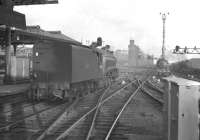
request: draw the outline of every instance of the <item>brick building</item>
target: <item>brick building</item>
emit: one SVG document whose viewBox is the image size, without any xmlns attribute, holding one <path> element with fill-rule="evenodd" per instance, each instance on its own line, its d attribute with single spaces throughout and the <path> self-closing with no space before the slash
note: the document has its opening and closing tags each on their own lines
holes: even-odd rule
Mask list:
<svg viewBox="0 0 200 140">
<path fill-rule="evenodd" d="M 154 61 L 153 56 L 148 55 L 143 52 L 140 48 L 140 47 L 135 44 L 134 40 L 130 40 L 130 43 L 128 47 L 128 65 L 130 69 L 136 69 L 140 68 L 138 69 L 143 68 L 141 69 L 149 68 L 153 67 L 154 63 Z"/>
</svg>

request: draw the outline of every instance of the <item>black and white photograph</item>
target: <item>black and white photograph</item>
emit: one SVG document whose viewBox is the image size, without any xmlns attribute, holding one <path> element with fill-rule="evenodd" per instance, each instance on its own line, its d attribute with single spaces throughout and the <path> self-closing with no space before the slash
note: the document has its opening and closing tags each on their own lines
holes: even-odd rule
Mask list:
<svg viewBox="0 0 200 140">
<path fill-rule="evenodd" d="M 200 18 L 200 0 L 194 0 L 0 0 L 0 140 L 200 140 Z"/>
</svg>

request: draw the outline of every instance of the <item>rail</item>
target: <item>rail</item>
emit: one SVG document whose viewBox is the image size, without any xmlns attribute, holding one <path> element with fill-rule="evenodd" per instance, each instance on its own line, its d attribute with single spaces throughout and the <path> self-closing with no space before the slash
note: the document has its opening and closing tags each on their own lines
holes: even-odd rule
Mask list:
<svg viewBox="0 0 200 140">
<path fill-rule="evenodd" d="M 104 96 L 109 90 L 110 89 L 110 85 L 102 95 L 98 101 L 97 106 L 95 113 L 93 117 L 92 123 L 86 138 L 86 140 L 89 140 L 94 126 L 97 115 L 101 104 L 99 103 L 101 103 Z"/>
<path fill-rule="evenodd" d="M 50 134 L 50 133 L 54 127 L 56 127 L 59 122 L 63 119 L 63 117 L 67 116 L 68 113 L 72 110 L 79 100 L 78 97 L 74 103 L 69 106 L 71 107 L 69 107 L 65 110 L 63 110 L 61 114 L 57 116 L 59 117 L 50 125 L 49 124 L 49 128 L 48 126 L 44 131 L 37 139 L 38 140 L 42 140 L 46 135 Z M 94 93 L 96 94 L 102 91 L 104 89 L 101 89 L 97 91 Z"/>
<path fill-rule="evenodd" d="M 45 109 L 38 111 L 33 114 L 29 115 L 25 117 L 23 117 L 20 119 L 14 122 L 8 123 L 7 125 L 0 127 L 0 131 L 7 130 L 8 130 L 13 126 L 19 124 L 19 123 L 24 121 L 24 120 L 29 118 L 33 116 L 35 116 L 39 114 L 52 109 L 57 108 L 61 106 L 63 106 L 67 103 L 64 103 L 57 105 L 53 107 L 48 107 Z"/>
<path fill-rule="evenodd" d="M 146 82 L 153 88 L 161 93 L 163 93 L 164 95 L 165 91 L 156 85 L 149 81 Z"/>
<path fill-rule="evenodd" d="M 114 96 L 118 94 L 119 92 L 120 94 L 120 91 L 126 88 L 131 85 L 135 82 L 137 81 L 135 80 L 133 81 L 122 88 L 115 92 L 111 95 L 105 99 L 101 102 L 100 101 L 99 105 L 97 105 L 90 110 L 86 113 L 80 118 L 72 125 L 70 126 L 72 127 L 70 127 L 58 136 L 56 140 L 60 140 L 67 136 L 67 134 L 68 136 L 70 132 L 82 121 L 87 117 L 85 116 L 87 116 L 91 113 L 96 109 L 97 109 L 98 106 L 100 106 L 110 99 Z"/>
<path fill-rule="evenodd" d="M 144 92 L 150 96 L 155 100 L 161 104 L 163 105 L 164 104 L 164 100 L 161 99 L 155 96 L 146 89 L 146 88 L 143 87 L 141 88 L 143 92 Z"/>
<path fill-rule="evenodd" d="M 69 107 L 68 109 L 63 111 L 64 112 L 59 115 L 61 116 L 59 116 L 47 127 L 43 130 L 41 131 L 43 131 L 39 136 L 37 139 L 37 140 L 41 140 L 45 138 L 47 136 L 51 134 L 54 130 L 58 128 L 57 126 L 58 126 L 63 123 L 63 122 L 68 115 L 70 115 L 70 112 L 74 112 L 71 110 L 73 110 L 76 104 L 75 102 L 74 104 Z M 102 89 L 98 91 L 95 91 L 97 92 L 93 94 L 95 95 L 99 93 L 104 90 L 106 90 L 104 89 L 106 88 Z M 90 96 L 90 94 L 86 95 L 89 96 Z M 121 80 L 119 80 L 120 82 L 121 84 Z M 115 83 L 118 84 L 118 82 Z"/>
<path fill-rule="evenodd" d="M 144 92 L 156 101 L 159 102 L 162 106 L 164 104 L 164 100 L 155 96 L 154 94 L 150 92 L 143 86 L 142 88 L 141 86 L 141 90 Z M 150 84 L 150 82 L 148 80 L 147 82 Z M 163 94 L 162 95 L 163 97 Z"/>
<path fill-rule="evenodd" d="M 129 98 L 125 103 L 118 115 L 114 121 L 107 135 L 106 136 L 105 140 L 108 140 L 117 122 L 124 110 L 130 102 L 132 99 L 138 92 L 144 84 L 146 81 L 144 81 L 141 85 L 138 80 L 139 86 L 138 87 Z"/>
</svg>

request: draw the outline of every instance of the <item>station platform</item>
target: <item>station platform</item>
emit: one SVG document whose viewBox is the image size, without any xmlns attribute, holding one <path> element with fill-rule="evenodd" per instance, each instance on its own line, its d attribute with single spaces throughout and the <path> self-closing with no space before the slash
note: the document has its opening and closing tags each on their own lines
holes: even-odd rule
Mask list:
<svg viewBox="0 0 200 140">
<path fill-rule="evenodd" d="M 7 85 L 0 85 L 0 97 L 11 95 L 12 95 L 24 92 L 30 88 L 30 83 L 25 83 L 27 84 L 21 84 Z"/>
</svg>

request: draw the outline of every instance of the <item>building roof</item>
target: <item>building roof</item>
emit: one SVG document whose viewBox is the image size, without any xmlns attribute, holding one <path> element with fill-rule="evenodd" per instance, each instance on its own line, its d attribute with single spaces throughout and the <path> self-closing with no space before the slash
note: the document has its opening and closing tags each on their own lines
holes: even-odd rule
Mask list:
<svg viewBox="0 0 200 140">
<path fill-rule="evenodd" d="M 0 25 L 6 25 L 10 27 L 15 27 L 23 29 L 27 28 L 26 27 L 26 22 L 25 15 L 15 11 L 11 11 L 13 10 L 13 6 L 27 5 L 44 4 L 53 4 L 58 3 L 58 0 L 0 0 Z"/>
<path fill-rule="evenodd" d="M 14 5 L 29 5 L 42 4 L 54 4 L 58 3 L 58 0 L 14 0 Z"/>
<path fill-rule="evenodd" d="M 61 33 L 63 32 L 59 31 L 46 31 L 40 28 L 40 26 L 28 26 L 27 29 L 26 33 L 27 32 L 29 33 L 33 36 L 37 36 L 51 39 L 56 41 L 57 39 L 57 41 L 66 42 L 70 42 L 74 44 L 81 44 L 81 43 Z"/>
<path fill-rule="evenodd" d="M 26 30 L 18 29 L 12 29 L 12 33 L 14 38 L 13 37 L 12 43 L 21 44 L 32 44 L 36 41 L 41 40 L 45 40 L 61 42 L 66 43 L 78 45 L 82 44 L 81 43 L 63 34 L 59 31 L 54 32 L 50 31 L 50 32 L 44 30 L 39 27 L 41 26 L 28 26 Z M 0 30 L 0 38 L 3 37 L 5 31 L 5 27 L 1 27 Z"/>
</svg>

